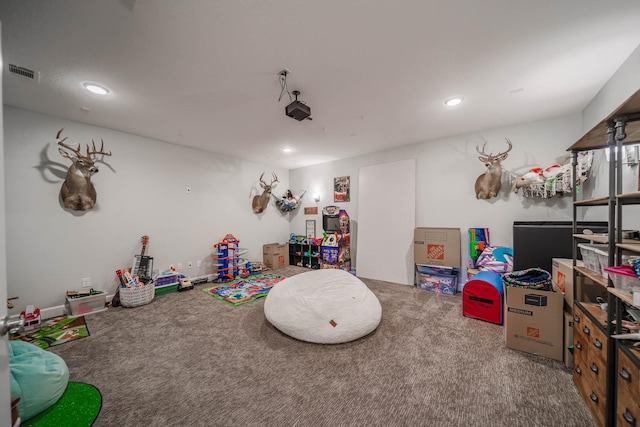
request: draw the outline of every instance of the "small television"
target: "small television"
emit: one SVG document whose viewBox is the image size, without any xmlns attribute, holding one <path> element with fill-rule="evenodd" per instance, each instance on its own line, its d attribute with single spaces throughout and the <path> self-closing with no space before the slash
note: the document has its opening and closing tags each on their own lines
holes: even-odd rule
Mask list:
<svg viewBox="0 0 640 427">
<path fill-rule="evenodd" d="M 326 232 L 331 233 L 340 232 L 340 218 L 339 220 L 340 211 L 339 207 L 330 205 L 331 206 L 325 206 L 322 211 L 323 221 L 323 230 Z"/>
<path fill-rule="evenodd" d="M 521 222 L 515 221 L 513 225 L 513 267 L 515 271 L 536 267 L 541 268 L 551 273 L 553 258 L 573 258 L 573 221 L 537 221 Z M 581 234 L 584 229 L 589 229 L 594 233 L 608 233 L 608 221 L 577 221 L 577 232 Z M 576 256 L 581 259 L 579 250 Z"/>
<path fill-rule="evenodd" d="M 335 233 L 340 231 L 340 221 L 338 216 L 332 217 L 334 216 L 323 216 L 323 229 L 328 233 Z"/>
</svg>

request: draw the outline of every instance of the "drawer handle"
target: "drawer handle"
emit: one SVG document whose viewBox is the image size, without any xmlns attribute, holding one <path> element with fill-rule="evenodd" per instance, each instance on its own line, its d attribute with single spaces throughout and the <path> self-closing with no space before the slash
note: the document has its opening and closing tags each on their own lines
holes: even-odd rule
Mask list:
<svg viewBox="0 0 640 427">
<path fill-rule="evenodd" d="M 580 342 L 577 342 L 575 346 L 576 349 L 581 350 L 582 348 L 582 346 Z"/>
<path fill-rule="evenodd" d="M 596 338 L 594 342 L 594 345 L 596 348 L 601 350 L 603 346 L 602 342 L 598 339 Z"/>
<path fill-rule="evenodd" d="M 580 317 L 577 315 L 574 316 L 574 321 L 575 323 L 579 323 L 580 321 Z"/>
<path fill-rule="evenodd" d="M 578 375 L 581 375 L 582 374 L 582 370 L 581 370 L 580 366 L 576 366 L 575 371 Z"/>
<path fill-rule="evenodd" d="M 583 332 L 587 335 L 591 334 L 590 333 L 590 330 L 586 325 L 583 329 Z"/>
<path fill-rule="evenodd" d="M 629 412 L 628 408 L 625 408 L 625 412 L 623 413 L 623 417 L 626 422 L 631 425 L 634 426 L 636 425 L 635 420 L 635 419 L 631 413 Z"/>
<path fill-rule="evenodd" d="M 619 373 L 620 377 L 624 380 L 628 382 L 631 382 L 631 374 L 623 367 Z"/>
<path fill-rule="evenodd" d="M 593 402 L 598 403 L 598 399 L 597 395 L 593 392 L 590 394 L 590 398 Z"/>
<path fill-rule="evenodd" d="M 598 366 L 594 363 L 593 362 L 590 368 L 593 373 L 598 374 Z"/>
</svg>

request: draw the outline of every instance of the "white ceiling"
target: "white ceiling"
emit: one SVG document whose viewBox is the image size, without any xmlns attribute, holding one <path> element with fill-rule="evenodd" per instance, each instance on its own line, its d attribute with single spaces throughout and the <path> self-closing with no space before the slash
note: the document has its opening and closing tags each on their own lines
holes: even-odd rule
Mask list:
<svg viewBox="0 0 640 427">
<path fill-rule="evenodd" d="M 0 2 L 2 31 L 4 103 L 8 105 L 285 168 L 296 168 L 409 144 L 582 111 L 608 79 L 640 43 L 640 0 L 247 0 L 16 0 Z M 300 99 L 311 107 L 313 120 L 296 121 L 283 113 L 290 99 L 286 94 L 280 102 L 280 70 L 289 68 L 288 91 L 301 90 Z M 8 73 L 8 63 L 39 72 L 39 84 Z M 80 84 L 87 81 L 102 83 L 112 91 L 106 98 L 87 93 Z M 456 109 L 444 109 L 443 100 L 456 93 L 465 96 L 465 102 Z M 289 155 L 279 151 L 284 145 L 294 148 Z"/>
</svg>

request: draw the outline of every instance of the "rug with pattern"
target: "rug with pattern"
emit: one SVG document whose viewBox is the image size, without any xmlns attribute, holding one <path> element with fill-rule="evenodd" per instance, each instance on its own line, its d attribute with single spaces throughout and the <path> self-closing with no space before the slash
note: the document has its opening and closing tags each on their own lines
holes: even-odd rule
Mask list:
<svg viewBox="0 0 640 427">
<path fill-rule="evenodd" d="M 277 283 L 285 279 L 285 277 L 274 273 L 264 272 L 255 275 L 251 275 L 245 278 L 236 279 L 230 282 L 209 288 L 202 289 L 202 291 L 216 298 L 227 302 L 235 306 L 246 303 L 267 295 L 271 288 Z"/>
<path fill-rule="evenodd" d="M 84 316 L 74 317 L 64 316 L 61 316 L 42 321 L 40 329 L 22 332 L 18 332 L 10 334 L 10 339 L 15 340 L 22 340 L 36 345 L 41 348 L 45 349 L 89 336 L 90 334 L 86 324 Z"/>
</svg>

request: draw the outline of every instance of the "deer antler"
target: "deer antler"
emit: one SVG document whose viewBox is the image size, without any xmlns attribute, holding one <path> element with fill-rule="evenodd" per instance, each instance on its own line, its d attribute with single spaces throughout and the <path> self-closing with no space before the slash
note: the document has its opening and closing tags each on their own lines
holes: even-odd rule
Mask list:
<svg viewBox="0 0 640 427">
<path fill-rule="evenodd" d="M 87 143 L 87 157 L 89 157 L 96 154 L 100 154 L 110 156 L 112 155 L 111 151 L 107 152 L 104 152 L 104 142 L 101 138 L 101 146 L 99 151 L 96 149 L 94 140 L 92 138 L 92 146 L 93 150 L 91 152 Z"/>
<path fill-rule="evenodd" d="M 487 142 L 486 140 L 483 145 L 482 150 L 479 149 L 478 145 L 476 145 L 476 149 L 478 153 L 486 157 L 491 157 L 491 154 L 488 154 L 484 152 Z"/>
<path fill-rule="evenodd" d="M 268 184 L 263 180 L 264 172 L 263 172 L 260 177 L 259 180 L 263 188 L 270 187 L 275 187 L 275 183 L 279 182 L 276 174 L 272 172 L 272 179 L 270 183 Z"/>
<path fill-rule="evenodd" d="M 507 150 L 503 152 L 497 154 L 496 157 L 500 156 L 504 156 L 509 152 L 511 151 L 512 147 L 512 143 L 509 138 L 505 138 L 506 141 L 508 145 L 509 146 Z"/>
<path fill-rule="evenodd" d="M 478 153 L 488 158 L 489 159 L 503 157 L 501 156 L 506 156 L 508 152 L 510 152 L 512 148 L 512 142 L 508 139 L 510 138 L 505 138 L 506 141 L 508 145 L 509 146 L 507 150 L 503 152 L 500 152 L 494 156 L 492 153 L 487 154 L 486 152 L 485 154 L 485 148 L 487 143 L 486 140 L 483 146 L 481 151 L 477 145 L 476 144 L 476 149 Z"/>
<path fill-rule="evenodd" d="M 76 148 L 75 148 L 64 142 L 69 138 L 67 137 L 60 139 L 61 134 L 64 128 L 63 128 L 58 131 L 58 132 L 56 136 L 57 144 L 62 147 L 69 150 L 74 153 L 76 157 L 81 157 L 80 149 L 80 145 Z"/>
</svg>

